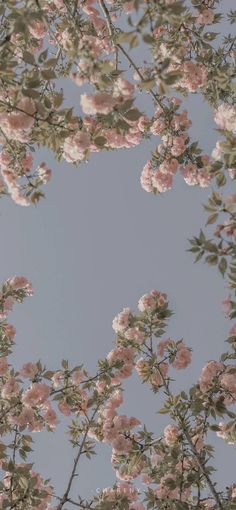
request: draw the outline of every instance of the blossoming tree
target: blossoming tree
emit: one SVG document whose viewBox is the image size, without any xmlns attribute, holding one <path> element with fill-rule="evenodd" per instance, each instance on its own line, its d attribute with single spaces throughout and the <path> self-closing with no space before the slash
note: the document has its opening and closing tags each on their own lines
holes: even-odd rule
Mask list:
<svg viewBox="0 0 236 510">
<path fill-rule="evenodd" d="M 158 509 L 234 509 L 236 505 L 236 487 L 218 488 L 211 478 L 213 467 L 209 464 L 213 450 L 206 440 L 210 429 L 227 442 L 233 444 L 236 440 L 236 414 L 229 408 L 236 402 L 236 372 L 235 367 L 236 329 L 234 324 L 229 333 L 230 351 L 222 355 L 221 360 L 212 360 L 204 366 L 197 382 L 188 392 L 172 393 L 173 371 L 185 369 L 191 361 L 191 351 L 183 341 L 163 337 L 171 313 L 166 294 L 154 290 L 140 298 L 136 314 L 126 307 L 114 318 L 112 326 L 116 334 L 116 346 L 99 364 L 97 373 L 91 377 L 82 365 L 71 368 L 65 359 L 58 370 L 49 371 L 39 362 L 27 362 L 19 369 L 14 369 L 8 361 L 14 341 L 15 329 L 5 321 L 14 303 L 32 294 L 32 287 L 25 277 L 14 277 L 3 283 L 1 295 L 1 337 L 0 380 L 1 392 L 0 407 L 1 425 L 0 461 L 3 478 L 1 485 L 1 509 L 26 509 L 43 510 L 49 508 L 60 510 L 68 504 L 85 509 L 101 509 L 126 508 L 131 510 Z M 33 470 L 27 458 L 32 451 L 32 433 L 45 429 L 54 431 L 60 415 L 72 418 L 69 427 L 69 438 L 76 452 L 64 493 L 60 495 L 55 494 L 52 486 Z M 170 414 L 170 424 L 165 427 L 163 436 L 157 437 L 140 424 L 139 419 L 119 414 L 118 409 L 123 401 L 123 381 L 132 375 L 133 369 L 155 394 L 162 391 L 164 404 L 158 412 Z M 71 490 L 83 456 L 90 458 L 96 449 L 96 442 L 108 443 L 111 447 L 112 463 L 118 481 L 113 487 L 107 488 L 87 502 L 80 493 L 75 501 L 71 496 Z M 133 481 L 141 479 L 146 489 L 141 493 Z"/>
<path fill-rule="evenodd" d="M 56 158 L 77 164 L 88 160 L 90 153 L 125 148 L 132 148 L 151 136 L 159 137 L 157 147 L 141 172 L 141 185 L 145 191 L 158 195 L 172 187 L 175 174 L 179 172 L 188 185 L 216 186 L 204 207 L 208 214 L 207 225 L 217 223 L 212 240 L 201 230 L 200 235 L 190 240 L 190 250 L 211 265 L 215 265 L 227 280 L 232 293 L 224 300 L 224 311 L 232 319 L 236 317 L 235 289 L 236 285 L 236 194 L 224 195 L 220 190 L 236 178 L 235 133 L 236 129 L 235 86 L 236 39 L 229 33 L 224 37 L 212 30 L 222 19 L 220 0 L 194 0 L 188 1 L 156 0 L 4 0 L 0 6 L 0 138 L 1 196 L 9 196 L 22 207 L 37 203 L 43 195 L 42 186 L 51 178 L 51 171 L 45 162 L 34 168 L 34 151 L 43 146 L 54 152 Z M 19 368 L 13 368 L 9 358 L 14 344 L 15 330 L 6 320 L 15 303 L 32 294 L 32 286 L 25 277 L 12 277 L 2 285 L 0 300 L 0 466 L 3 476 L 0 485 L 0 504 L 3 509 L 28 510 L 65 509 L 71 507 L 102 510 L 124 509 L 129 510 L 232 510 L 236 508 L 236 487 L 218 488 L 212 478 L 212 446 L 206 441 L 210 430 L 230 444 L 236 441 L 236 416 L 232 409 L 236 401 L 236 325 L 231 326 L 228 339 L 229 351 L 223 353 L 220 360 L 211 360 L 204 366 L 197 382 L 186 392 L 174 393 L 172 388 L 173 372 L 186 368 L 191 361 L 191 351 L 183 341 L 165 337 L 165 330 L 171 313 L 166 294 L 154 290 L 140 298 L 136 315 L 127 307 L 114 318 L 113 327 L 116 334 L 116 347 L 99 363 L 96 375 L 90 375 L 82 365 L 71 367 L 65 359 L 57 370 L 48 370 L 39 362 L 28 362 Z M 76 453 L 64 491 L 57 495 L 49 482 L 36 472 L 28 459 L 32 451 L 32 432 L 55 429 L 60 415 L 71 417 L 69 436 Z M 119 414 L 118 410 L 123 400 L 123 381 L 132 375 L 134 369 L 154 393 L 163 392 L 163 406 L 159 412 L 169 414 L 170 422 L 158 438 L 135 418 Z M 83 456 L 92 457 L 97 441 L 111 445 L 112 462 L 118 482 L 87 502 L 80 493 L 75 501 L 70 495 Z M 197 142 L 191 140 L 188 132 L 191 122 L 185 104 L 190 93 L 201 94 L 211 107 L 219 139 L 211 155 L 203 154 Z M 65 107 L 66 91 L 61 88 L 62 80 L 73 80 L 76 86 L 87 85 L 86 92 L 80 94 L 81 112 Z M 135 105 L 138 94 L 147 94 L 152 102 L 154 115 L 148 116 Z M 235 10 L 224 14 L 229 26 L 235 22 Z M 138 490 L 136 481 L 141 479 L 145 486 L 143 493 Z M 145 58 L 134 48 L 145 47 Z"/>
</svg>

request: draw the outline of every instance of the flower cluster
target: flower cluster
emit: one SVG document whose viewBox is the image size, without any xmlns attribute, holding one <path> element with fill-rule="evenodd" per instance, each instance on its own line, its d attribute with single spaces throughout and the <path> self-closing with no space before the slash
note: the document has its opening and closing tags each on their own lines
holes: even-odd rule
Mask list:
<svg viewBox="0 0 236 510">
<path fill-rule="evenodd" d="M 201 187 L 208 187 L 211 181 L 210 164 L 210 158 L 205 155 L 195 157 L 193 153 L 189 163 L 189 155 L 191 151 L 189 144 L 189 136 L 186 130 L 191 126 L 191 122 L 188 118 L 188 112 L 184 109 L 181 113 L 177 112 L 181 101 L 175 98 L 172 98 L 169 109 L 157 108 L 155 117 L 150 129 L 151 133 L 155 135 L 160 135 L 162 143 L 158 145 L 156 153 L 153 154 L 152 160 L 148 161 L 144 167 L 140 179 L 143 189 L 148 192 L 161 193 L 171 189 L 173 184 L 173 177 L 179 169 L 184 178 L 185 182 L 189 185 L 198 185 Z"/>
</svg>

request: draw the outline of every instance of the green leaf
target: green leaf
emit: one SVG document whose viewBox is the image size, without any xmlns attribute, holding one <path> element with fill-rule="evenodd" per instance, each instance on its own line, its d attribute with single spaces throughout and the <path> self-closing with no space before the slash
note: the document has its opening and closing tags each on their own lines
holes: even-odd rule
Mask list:
<svg viewBox="0 0 236 510">
<path fill-rule="evenodd" d="M 216 175 L 216 182 L 218 187 L 221 187 L 225 185 L 227 180 L 226 177 L 223 172 L 218 172 Z"/>
<path fill-rule="evenodd" d="M 200 251 L 196 257 L 194 261 L 194 263 L 198 262 L 202 257 L 204 255 L 204 251 Z"/>
<path fill-rule="evenodd" d="M 167 85 L 171 85 L 175 83 L 180 79 L 181 79 L 182 75 L 181 73 L 174 71 L 173 71 L 169 73 L 163 78 L 165 82 Z"/>
<path fill-rule="evenodd" d="M 28 88 L 26 89 L 22 89 L 22 94 L 25 96 L 29 97 L 33 99 L 36 99 L 40 97 L 40 92 L 33 89 Z"/>
<path fill-rule="evenodd" d="M 224 277 L 225 273 L 227 269 L 227 261 L 225 257 L 222 257 L 220 261 L 218 266 L 219 270 L 223 277 Z"/>
<path fill-rule="evenodd" d="M 213 243 L 209 241 L 206 241 L 205 244 L 205 250 L 206 250 L 212 253 L 218 253 L 218 249 L 216 245 L 216 244 Z"/>
<path fill-rule="evenodd" d="M 41 74 L 44 79 L 48 80 L 56 78 L 56 74 L 54 70 L 52 69 L 44 69 L 46 70 L 41 70 Z"/>
<path fill-rule="evenodd" d="M 205 258 L 205 262 L 206 262 L 211 265 L 216 265 L 218 261 L 218 256 L 216 255 L 210 255 Z"/>
<path fill-rule="evenodd" d="M 38 62 L 41 63 L 43 63 L 47 58 L 48 53 L 48 49 L 47 49 L 42 52 L 40 54 L 38 58 Z"/>
<path fill-rule="evenodd" d="M 141 111 L 140 113 L 139 110 L 135 109 L 132 109 L 130 110 L 124 114 L 125 118 L 127 118 L 129 120 L 135 121 L 139 119 L 141 115 Z"/>
<path fill-rule="evenodd" d="M 143 80 L 139 83 L 138 84 L 138 85 L 141 89 L 148 90 L 152 89 L 155 85 L 155 80 L 153 79 L 146 79 L 148 80 Z"/>
<path fill-rule="evenodd" d="M 152 44 L 154 41 L 153 37 L 149 34 L 147 33 L 148 34 L 144 34 L 143 37 L 143 41 L 148 44 Z"/>
<path fill-rule="evenodd" d="M 23 60 L 27 63 L 33 65 L 35 65 L 35 59 L 32 53 L 28 52 L 29 51 L 24 51 L 23 54 Z"/>
<path fill-rule="evenodd" d="M 106 138 L 102 136 L 99 136 L 94 139 L 94 143 L 99 147 L 103 147 L 107 141 L 107 139 Z"/>
<path fill-rule="evenodd" d="M 203 37 L 204 37 L 205 40 L 209 41 L 213 41 L 219 34 L 220 33 L 212 32 L 206 32 Z"/>
<path fill-rule="evenodd" d="M 220 194 L 216 192 L 213 192 L 212 194 L 212 198 L 213 202 L 217 205 L 221 205 L 222 204 L 222 200 Z"/>
<path fill-rule="evenodd" d="M 207 221 L 205 225 L 207 226 L 207 225 L 215 223 L 218 217 L 218 213 L 214 213 L 209 216 Z"/>
</svg>

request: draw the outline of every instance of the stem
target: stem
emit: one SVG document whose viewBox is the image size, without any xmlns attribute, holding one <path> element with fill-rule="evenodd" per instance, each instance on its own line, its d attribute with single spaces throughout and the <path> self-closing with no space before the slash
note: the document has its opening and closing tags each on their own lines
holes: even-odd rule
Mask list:
<svg viewBox="0 0 236 510">
<path fill-rule="evenodd" d="M 66 490 L 63 496 L 59 505 L 58 505 L 56 510 L 62 510 L 63 507 L 65 503 L 69 501 L 68 497 L 70 492 L 71 488 L 74 478 L 76 475 L 76 469 L 83 451 L 84 445 L 86 441 L 90 425 L 97 412 L 100 405 L 100 402 L 96 407 L 87 425 L 84 435 L 83 439 L 80 446 L 76 457 L 74 460 L 74 464 L 68 483 Z"/>
<path fill-rule="evenodd" d="M 109 11 L 106 6 L 104 0 L 98 0 L 98 2 L 106 20 L 108 31 L 112 41 L 114 47 L 121 49 L 120 50 L 133 68 L 135 70 L 142 81 L 144 80 L 144 77 L 135 63 L 120 43 L 115 43 L 113 35 L 114 35 L 114 33 L 112 23 L 112 22 Z M 151 89 L 147 92 L 150 93 L 156 103 L 163 108 L 161 101 L 152 89 Z"/>
</svg>

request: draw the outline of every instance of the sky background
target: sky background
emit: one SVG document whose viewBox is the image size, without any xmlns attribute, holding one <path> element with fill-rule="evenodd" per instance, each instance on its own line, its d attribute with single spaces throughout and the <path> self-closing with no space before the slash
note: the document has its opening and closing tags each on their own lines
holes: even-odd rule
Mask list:
<svg viewBox="0 0 236 510">
<path fill-rule="evenodd" d="M 45 187 L 46 197 L 37 207 L 24 208 L 16 205 L 8 198 L 0 201 L 1 254 L 0 275 L 2 280 L 15 275 L 24 275 L 33 283 L 34 296 L 15 308 L 9 320 L 17 329 L 16 345 L 12 359 L 18 369 L 26 362 L 40 360 L 51 370 L 59 368 L 62 358 L 68 359 L 72 366 L 82 363 L 92 372 L 96 370 L 96 360 L 105 357 L 114 346 L 114 333 L 111 326 L 113 318 L 123 307 L 128 306 L 135 311 L 139 297 L 154 288 L 167 293 L 174 314 L 170 319 L 166 334 L 177 340 L 183 337 L 186 344 L 193 348 L 193 363 L 184 371 L 175 371 L 176 381 L 173 385 L 174 392 L 190 386 L 199 377 L 203 364 L 210 359 L 216 359 L 226 348 L 224 342 L 231 326 L 221 310 L 223 300 L 228 293 L 224 281 L 215 269 L 201 263 L 193 264 L 193 255 L 185 251 L 189 247 L 187 239 L 198 234 L 206 219 L 202 206 L 211 191 L 187 186 L 180 175 L 175 176 L 173 190 L 157 196 L 147 193 L 140 186 L 140 173 L 158 139 L 153 139 L 133 149 L 94 155 L 88 164 L 83 164 L 76 168 L 64 162 L 58 164 L 51 153 L 44 151 L 37 155 L 37 161 L 45 160 L 53 171 L 52 182 Z M 60 415 L 61 422 L 55 433 L 34 434 L 36 453 L 34 457 L 36 470 L 46 478 L 51 478 L 58 496 L 64 492 L 73 462 L 73 454 L 65 436 L 65 419 Z M 160 397 L 154 395 L 134 376 L 126 385 L 126 399 L 120 411 L 141 419 L 156 435 L 160 435 L 168 419 L 155 413 L 162 405 Z M 115 479 L 110 462 L 110 449 L 106 444 L 98 447 L 99 454 L 95 460 L 81 463 L 80 475 L 76 482 L 74 493 L 89 497 L 96 490 L 113 484 Z M 212 112 L 202 100 L 192 95 L 188 102 L 189 115 L 193 122 L 192 136 L 200 139 L 200 144 L 206 152 L 211 153 L 217 139 Z M 219 471 L 214 477 L 224 485 L 235 482 L 235 446 L 227 446 L 221 439 L 214 436 L 216 451 L 215 463 Z M 79 104 L 80 89 L 71 85 L 68 90 L 72 103 Z M 139 99 L 140 110 L 147 111 L 150 105 L 143 94 Z"/>
</svg>

